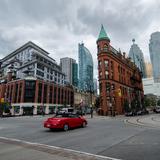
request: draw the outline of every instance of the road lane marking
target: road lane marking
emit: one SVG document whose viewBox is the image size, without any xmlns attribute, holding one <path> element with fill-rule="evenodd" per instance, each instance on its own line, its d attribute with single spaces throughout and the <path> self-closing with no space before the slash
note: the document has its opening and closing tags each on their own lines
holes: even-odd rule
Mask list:
<svg viewBox="0 0 160 160">
<path fill-rule="evenodd" d="M 16 143 L 17 141 L 17 144 L 22 144 L 26 145 L 24 144 L 29 145 L 34 147 L 38 146 L 37 147 L 47 148 L 50 149 L 54 149 L 59 150 L 70 153 L 78 154 L 84 156 L 92 157 L 96 158 L 100 158 L 104 160 L 106 159 L 107 160 L 122 160 L 120 159 L 114 158 L 106 156 L 98 155 L 86 152 L 74 150 L 73 149 L 69 149 L 61 147 L 54 146 L 38 143 L 34 142 L 30 142 L 22 140 L 11 138 L 4 137 L 0 137 L 1 142 L 2 140 L 6 141 L 5 140 L 8 142 L 11 142 Z"/>
</svg>

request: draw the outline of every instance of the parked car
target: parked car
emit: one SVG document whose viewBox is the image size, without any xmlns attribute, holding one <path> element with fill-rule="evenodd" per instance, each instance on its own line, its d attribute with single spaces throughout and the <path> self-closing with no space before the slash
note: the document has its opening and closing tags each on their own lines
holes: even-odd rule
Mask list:
<svg viewBox="0 0 160 160">
<path fill-rule="evenodd" d="M 86 127 L 87 123 L 87 120 L 83 117 L 76 114 L 70 113 L 64 113 L 60 114 L 57 114 L 55 117 L 49 118 L 45 121 L 44 122 L 44 127 L 47 128 L 52 129 L 50 130 L 55 129 L 64 129 L 62 130 L 66 131 L 72 128 L 82 127 Z"/>
<path fill-rule="evenodd" d="M 127 116 L 136 116 L 137 114 L 138 113 L 134 110 L 135 111 L 131 111 L 124 114 Z M 139 112 L 139 114 L 140 114 L 140 113 Z"/>
<path fill-rule="evenodd" d="M 143 109 L 145 110 L 142 110 L 142 114 L 144 115 L 149 114 L 149 111 L 147 109 Z"/>
<path fill-rule="evenodd" d="M 137 111 L 136 115 L 137 114 L 138 115 L 142 115 L 143 113 L 141 110 Z"/>
<path fill-rule="evenodd" d="M 152 110 L 156 113 L 160 113 L 160 107 L 156 107 Z"/>
<path fill-rule="evenodd" d="M 57 112 L 60 114 L 61 113 L 73 113 L 74 111 L 74 109 L 72 108 L 63 108 Z"/>
<path fill-rule="evenodd" d="M 131 110 L 131 112 L 127 112 L 126 111 L 125 116 L 134 116 L 135 115 Z"/>
</svg>

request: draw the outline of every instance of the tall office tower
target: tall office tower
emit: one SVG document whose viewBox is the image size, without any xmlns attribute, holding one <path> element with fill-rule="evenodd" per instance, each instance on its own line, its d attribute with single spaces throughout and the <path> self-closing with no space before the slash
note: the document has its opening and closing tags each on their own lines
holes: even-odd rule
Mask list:
<svg viewBox="0 0 160 160">
<path fill-rule="evenodd" d="M 66 58 L 61 58 L 60 60 L 60 64 L 62 68 L 62 72 L 65 74 L 66 78 L 66 83 L 68 83 L 75 86 L 78 86 L 78 63 L 77 65 L 76 60 L 73 59 L 68 57 L 64 57 Z"/>
<path fill-rule="evenodd" d="M 152 64 L 150 62 L 146 62 L 145 64 L 146 68 L 146 76 L 147 78 L 151 78 L 153 74 L 152 71 Z"/>
<path fill-rule="evenodd" d="M 145 78 L 146 78 L 146 67 L 145 66 L 143 53 L 137 44 L 135 44 L 135 39 L 132 40 L 133 43 L 131 47 L 129 52 L 129 56 L 136 65 L 140 70 L 142 73 L 142 77 Z"/>
<path fill-rule="evenodd" d="M 92 56 L 89 50 L 85 47 L 83 43 L 82 43 L 80 44 L 79 45 L 78 51 L 79 57 L 78 55 L 79 59 L 79 86 L 80 90 L 87 91 L 93 91 L 93 61 Z"/>
<path fill-rule="evenodd" d="M 149 45 L 150 57 L 152 65 L 153 73 L 154 82 L 160 82 L 160 32 L 155 32 L 151 34 L 151 37 Z"/>
</svg>

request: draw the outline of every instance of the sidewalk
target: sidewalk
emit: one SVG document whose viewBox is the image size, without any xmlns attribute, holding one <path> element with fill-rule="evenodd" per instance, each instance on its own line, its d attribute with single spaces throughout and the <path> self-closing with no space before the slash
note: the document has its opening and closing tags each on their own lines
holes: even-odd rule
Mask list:
<svg viewBox="0 0 160 160">
<path fill-rule="evenodd" d="M 59 160 L 118 160 L 113 158 L 95 155 L 83 152 L 75 151 L 67 149 L 64 149 L 59 147 L 49 146 L 41 144 L 31 143 L 28 142 L 11 139 L 0 137 L 0 159 L 3 160 L 11 160 L 9 159 L 16 160 Z"/>
<path fill-rule="evenodd" d="M 126 122 L 131 124 L 143 127 L 159 128 L 160 128 L 160 115 L 156 114 L 150 114 L 152 115 L 141 116 L 131 117 L 125 120 Z"/>
</svg>

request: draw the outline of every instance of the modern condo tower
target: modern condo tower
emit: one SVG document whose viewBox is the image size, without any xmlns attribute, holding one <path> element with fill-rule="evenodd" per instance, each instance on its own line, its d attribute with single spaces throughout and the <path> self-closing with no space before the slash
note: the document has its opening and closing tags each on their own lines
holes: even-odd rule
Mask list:
<svg viewBox="0 0 160 160">
<path fill-rule="evenodd" d="M 84 43 L 80 43 L 82 44 L 79 44 L 78 52 L 79 56 L 79 86 L 80 90 L 87 91 L 93 91 L 93 65 L 93 61 L 92 56 L 90 52 L 84 45 Z"/>
<path fill-rule="evenodd" d="M 0 60 L 0 99 L 1 103 L 4 102 L 9 104 L 10 110 L 12 115 L 20 115 L 41 114 L 42 112 L 46 114 L 54 113 L 55 109 L 66 106 L 73 106 L 74 102 L 74 96 L 73 87 L 65 85 L 65 76 L 62 72 L 61 68 L 54 59 L 50 57 L 48 52 L 44 50 L 32 42 L 29 42 L 24 45 Z M 4 113 L 0 112 L 0 115 Z"/>
<path fill-rule="evenodd" d="M 151 34 L 151 37 L 149 45 L 150 57 L 152 65 L 153 74 L 154 82 L 156 83 L 158 82 L 159 84 L 160 80 L 160 32 L 155 32 Z"/>
<path fill-rule="evenodd" d="M 132 40 L 133 43 L 131 47 L 129 52 L 129 56 L 132 60 L 132 62 L 134 62 L 138 68 L 139 68 L 142 73 L 142 77 L 145 78 L 146 78 L 146 69 L 144 59 L 143 53 L 137 44 L 135 44 L 135 39 Z"/>
</svg>

